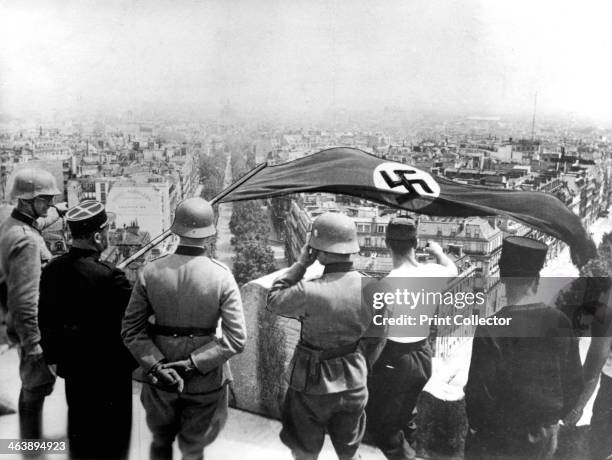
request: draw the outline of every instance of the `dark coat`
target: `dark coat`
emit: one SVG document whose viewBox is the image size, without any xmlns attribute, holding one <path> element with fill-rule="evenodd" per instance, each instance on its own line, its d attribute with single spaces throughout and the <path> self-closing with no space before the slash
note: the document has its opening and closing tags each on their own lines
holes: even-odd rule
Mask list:
<svg viewBox="0 0 612 460">
<path fill-rule="evenodd" d="M 573 408 L 583 387 L 583 379 L 577 339 L 573 335 L 570 321 L 560 311 L 542 304 L 504 307 L 496 316 L 512 318 L 509 326 L 485 327 L 479 326 L 475 334 L 468 380 L 465 390 L 466 398 L 466 408 L 470 426 L 477 431 L 526 433 L 558 422 Z"/>
<path fill-rule="evenodd" d="M 137 366 L 123 342 L 121 336 L 121 322 L 131 294 L 131 286 L 124 273 L 112 265 L 100 261 L 96 251 L 73 248 L 67 253 L 57 258 L 43 269 L 40 287 L 39 320 L 42 337 L 42 344 L 47 362 L 58 366 L 58 374 L 62 377 L 91 374 L 92 378 L 99 376 L 101 372 L 130 372 Z"/>
</svg>

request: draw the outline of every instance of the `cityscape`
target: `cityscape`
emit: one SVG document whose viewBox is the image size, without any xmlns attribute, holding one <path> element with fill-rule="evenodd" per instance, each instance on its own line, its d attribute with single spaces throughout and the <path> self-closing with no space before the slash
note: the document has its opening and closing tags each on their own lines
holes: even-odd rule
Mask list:
<svg viewBox="0 0 612 460">
<path fill-rule="evenodd" d="M 52 2 L 4 2 L 0 27 L 0 223 L 8 219 L 17 203 L 12 194 L 14 177 L 23 169 L 34 167 L 52 173 L 60 193 L 53 200 L 72 209 L 88 199 L 102 203 L 109 217 L 108 246 L 99 254 L 102 263 L 120 267 L 133 287 L 147 268 L 181 248 L 181 236 L 170 232 L 180 203 L 195 196 L 213 202 L 215 235 L 207 238 L 201 252 L 232 273 L 242 300 L 247 344 L 230 360 L 232 377 L 227 427 L 206 451 L 206 458 L 288 458 L 289 451 L 279 438 L 293 352 L 304 342 L 302 321 L 270 312 L 270 297 L 279 278 L 304 261 L 303 248 L 311 240 L 316 219 L 324 215 L 346 216 L 354 224 L 359 250 L 350 260 L 363 279 L 384 279 L 398 265 L 387 238 L 390 225 L 406 216 L 416 223 L 415 265 L 440 263 L 440 255 L 431 251 L 432 242 L 458 271 L 445 286 L 445 294 L 474 293 L 485 299 L 484 306 L 465 306 L 465 318 L 492 317 L 510 302 L 499 272 L 504 241 L 511 236 L 532 238 L 548 246 L 541 278 L 567 279 L 592 276 L 578 270 L 567 243 L 505 215 L 457 217 L 419 213 L 348 195 L 323 192 L 297 193 L 246 201 L 217 202 L 218 196 L 258 167 L 283 165 L 335 147 L 358 149 L 380 159 L 409 166 L 442 180 L 493 191 L 541 192 L 554 196 L 578 218 L 605 258 L 604 244 L 612 245 L 612 135 L 610 43 L 610 6 L 595 0 L 585 8 L 569 2 L 515 0 L 494 5 L 483 0 L 391 2 L 384 6 L 367 0 L 323 2 L 165 2 Z M 439 304 L 425 340 L 431 348 L 431 375 L 421 392 L 412 442 L 420 458 L 462 459 L 469 431 L 465 396 L 476 324 L 446 322 L 456 306 Z M 0 342 L 0 441 L 19 438 L 20 353 L 10 345 L 2 314 Z M 45 439 L 67 440 L 67 405 L 62 378 L 44 404 Z M 143 384 L 134 380 L 130 459 L 146 458 L 152 437 L 139 397 Z M 577 458 L 587 448 L 596 383 L 572 431 L 560 443 L 561 459 Z M 53 259 L 69 253 L 74 241 L 67 218 L 61 218 L 40 232 Z M 380 460 L 385 457 L 367 435 L 359 450 L 362 459 Z M 304 281 L 322 278 L 327 267 L 316 261 L 305 268 Z M 585 370 L 591 339 L 586 335 L 578 341 Z M 330 439 L 326 439 L 320 459 L 337 458 Z M 216 338 L 223 333 L 218 320 Z"/>
<path fill-rule="evenodd" d="M 608 213 L 612 197 L 612 129 L 601 129 L 586 123 L 520 122 L 496 117 L 410 118 L 399 110 L 383 109 L 380 123 L 359 125 L 348 113 L 339 114 L 335 121 L 303 128 L 235 119 L 234 112 L 228 104 L 214 121 L 204 122 L 170 122 L 135 117 L 131 112 L 123 118 L 51 122 L 36 124 L 4 119 L 0 127 L 1 216 L 10 213 L 10 176 L 21 167 L 36 165 L 54 173 L 63 194 L 56 200 L 68 202 L 69 208 L 88 198 L 98 200 L 115 214 L 104 259 L 117 265 L 128 258 L 170 226 L 178 202 L 198 194 L 209 200 L 259 163 L 280 164 L 335 146 L 355 147 L 382 158 L 414 166 L 462 183 L 501 189 L 541 191 L 556 195 L 578 216 L 596 239 L 611 228 Z M 325 212 L 345 213 L 354 221 L 361 250 L 354 262 L 363 273 L 376 277 L 386 276 L 393 266 L 383 237 L 391 217 L 408 213 L 349 196 L 321 193 L 306 193 L 256 201 L 216 205 L 219 232 L 210 248 L 215 257 L 232 268 L 242 287 L 248 322 L 265 311 L 260 292 L 279 271 L 294 262 L 307 239 L 313 219 Z M 540 239 L 550 245 L 546 269 L 550 276 L 575 276 L 576 270 L 569 260 L 569 248 L 562 242 L 509 219 L 500 217 L 446 218 L 412 214 L 419 221 L 417 257 L 420 262 L 432 262 L 424 247 L 427 241 L 437 241 L 459 269 L 459 279 L 449 290 L 484 290 L 487 294 L 487 316 L 503 305 L 503 294 L 495 283 L 503 237 L 510 235 L 525 235 Z M 452 363 L 442 379 L 430 382 L 430 392 L 449 395 L 463 379 L 460 363 L 466 361 L 464 340 L 473 336 L 474 327 L 438 326 L 431 329 L 435 338 L 434 356 L 441 362 Z M 259 363 L 261 350 L 248 351 L 236 358 L 236 377 L 246 379 L 235 388 L 239 408 L 276 415 L 269 399 L 284 390 L 278 381 L 263 395 L 259 386 L 252 387 L 248 376 Z M 294 323 L 286 319 L 259 333 L 260 348 L 273 347 L 279 336 L 284 337 L 285 349 L 293 348 L 298 332 Z M 67 252 L 71 240 L 65 221 L 46 229 L 42 236 L 54 256 Z M 170 238 L 125 267 L 131 281 L 148 262 L 174 249 L 176 242 Z M 281 367 L 288 357 L 277 349 L 264 361 Z M 385 130 L 380 125 L 395 126 Z"/>
<path fill-rule="evenodd" d="M 536 124 L 493 117 L 469 116 L 445 119 L 424 118 L 412 121 L 403 112 L 384 108 L 379 123 L 360 127 L 348 112 L 341 123 L 301 128 L 231 119 L 235 111 L 227 104 L 214 122 L 176 122 L 142 120 L 129 113 L 117 120 L 66 121 L 30 126 L 7 120 L 0 127 L 0 190 L 3 216 L 10 212 L 9 195 L 11 174 L 19 168 L 36 165 L 53 172 L 64 195 L 57 200 L 67 201 L 69 208 L 86 199 L 99 200 L 115 216 L 110 233 L 110 245 L 102 258 L 118 265 L 171 226 L 178 202 L 197 194 L 209 199 L 260 163 L 281 164 L 335 146 L 355 147 L 384 159 L 414 166 L 461 183 L 510 190 L 540 191 L 555 195 L 581 219 L 586 228 L 606 220 L 612 197 L 611 131 L 578 122 L 558 124 L 543 120 Z M 231 267 L 239 260 L 237 278 L 242 285 L 293 263 L 306 241 L 313 219 L 325 212 L 346 213 L 355 223 L 361 250 L 354 262 L 358 269 L 371 276 L 384 277 L 393 267 L 384 239 L 386 227 L 392 216 L 411 214 L 354 197 L 325 193 L 310 193 L 220 206 L 234 211 L 219 213 L 220 226 L 228 225 L 231 233 L 216 237 L 232 243 L 213 248 L 214 254 Z M 459 268 L 461 278 L 477 275 L 487 279 L 498 277 L 498 263 L 503 238 L 509 235 L 534 236 L 549 245 L 548 266 L 564 266 L 555 275 L 569 274 L 573 268 L 567 257 L 568 248 L 563 242 L 507 218 L 497 216 L 464 218 L 436 217 L 412 214 L 419 222 L 418 260 L 425 262 L 432 258 L 423 249 L 428 240 L 438 242 Z M 70 242 L 66 224 L 58 223 L 42 232 L 49 249 L 55 255 L 66 252 Z M 174 243 L 170 238 L 126 267 L 132 281 L 144 263 L 172 250 Z M 397 128 L 383 130 L 380 124 Z"/>
</svg>

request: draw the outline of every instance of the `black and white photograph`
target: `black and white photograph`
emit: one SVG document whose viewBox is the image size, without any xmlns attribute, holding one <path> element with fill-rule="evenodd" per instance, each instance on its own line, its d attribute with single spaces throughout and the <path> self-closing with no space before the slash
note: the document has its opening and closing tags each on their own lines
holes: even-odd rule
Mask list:
<svg viewBox="0 0 612 460">
<path fill-rule="evenodd" d="M 603 460 L 612 458 L 612 151 L 612 3 L 599 0 L 0 0 L 0 459 L 105 460 L 336 460 Z"/>
</svg>

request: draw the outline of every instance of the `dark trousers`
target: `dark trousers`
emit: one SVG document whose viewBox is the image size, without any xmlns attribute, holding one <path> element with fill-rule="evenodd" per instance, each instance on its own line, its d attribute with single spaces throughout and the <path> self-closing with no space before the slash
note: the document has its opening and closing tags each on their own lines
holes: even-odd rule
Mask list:
<svg viewBox="0 0 612 460">
<path fill-rule="evenodd" d="M 65 391 L 68 408 L 68 435 L 71 458 L 76 459 L 126 459 L 128 454 L 131 434 L 132 410 L 132 387 L 131 374 L 124 371 L 124 375 L 114 375 L 110 378 L 100 382 L 96 381 L 98 377 L 89 373 L 65 376 Z"/>
<path fill-rule="evenodd" d="M 600 386 L 594 403 L 591 424 L 591 459 L 596 460 L 605 459 L 612 455 L 612 378 L 602 373 L 600 381 Z"/>
<path fill-rule="evenodd" d="M 532 433 L 507 431 L 494 433 L 481 432 L 468 434 L 466 441 L 465 460 L 552 460 L 557 447 L 559 425 L 544 426 Z"/>
<path fill-rule="evenodd" d="M 18 407 L 20 428 L 20 437 L 23 439 L 40 439 L 43 437 L 42 428 L 42 414 L 44 398 L 52 392 L 56 378 L 54 372 L 46 363 L 42 355 L 33 357 L 20 354 L 19 372 L 22 385 L 19 397 Z"/>
<path fill-rule="evenodd" d="M 419 394 L 431 376 L 432 370 L 432 352 L 427 340 L 414 343 L 401 343 L 388 340 L 379 358 L 375 364 L 369 379 L 370 398 L 366 411 L 368 419 L 367 429 L 369 437 L 388 459 L 415 459 L 415 452 L 409 444 L 410 432 L 415 430 L 410 426 L 414 419 L 414 411 Z"/>
<path fill-rule="evenodd" d="M 302 460 L 311 460 L 317 459 L 323 445 L 326 431 L 328 432 L 335 450 L 340 460 L 351 460 L 359 458 L 357 452 L 365 431 L 365 406 L 367 402 L 368 394 L 367 387 L 331 394 L 317 395 L 306 394 L 289 388 L 286 395 L 282 411 L 282 429 L 280 435 L 282 442 L 290 448 L 295 459 Z"/>
<path fill-rule="evenodd" d="M 151 460 L 167 460 L 172 459 L 172 445 L 176 436 L 184 460 L 201 460 L 204 456 L 204 448 L 214 441 L 224 426 L 227 419 L 227 390 L 226 386 L 206 394 L 186 394 L 166 391 L 145 383 L 142 390 L 141 400 L 146 412 L 146 418 L 147 424 L 152 433 Z"/>
</svg>

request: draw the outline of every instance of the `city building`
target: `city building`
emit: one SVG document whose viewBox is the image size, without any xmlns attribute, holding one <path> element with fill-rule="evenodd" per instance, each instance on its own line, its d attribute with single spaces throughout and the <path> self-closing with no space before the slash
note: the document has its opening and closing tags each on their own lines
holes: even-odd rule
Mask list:
<svg viewBox="0 0 612 460">
<path fill-rule="evenodd" d="M 478 217 L 471 218 L 437 217 L 421 215 L 419 219 L 419 243 L 421 248 L 429 240 L 435 241 L 443 247 L 457 247 L 470 258 L 477 269 L 484 277 L 492 277 L 498 275 L 498 264 L 501 248 L 503 235 L 501 230 L 495 225 L 495 219 L 486 219 Z"/>
<path fill-rule="evenodd" d="M 119 227 L 131 225 L 135 222 L 144 231 L 156 236 L 170 227 L 176 206 L 179 200 L 176 184 L 162 176 L 145 173 L 138 173 L 129 178 L 121 178 L 114 183 L 107 196 L 107 210 L 116 214 L 116 225 Z"/>
</svg>

